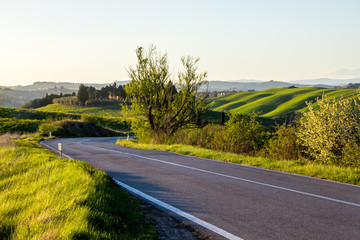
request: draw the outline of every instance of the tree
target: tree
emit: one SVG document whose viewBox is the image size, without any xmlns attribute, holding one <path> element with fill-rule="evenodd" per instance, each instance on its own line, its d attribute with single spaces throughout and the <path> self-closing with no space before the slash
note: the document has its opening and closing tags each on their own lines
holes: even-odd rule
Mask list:
<svg viewBox="0 0 360 240">
<path fill-rule="evenodd" d="M 77 97 L 78 99 L 81 104 L 85 104 L 85 103 L 89 98 L 89 93 L 87 87 L 82 84 L 79 87 L 78 94 L 77 92 Z"/>
<path fill-rule="evenodd" d="M 136 51 L 138 62 L 135 68 L 130 67 L 128 71 L 129 76 L 132 80 L 125 88 L 130 104 L 127 110 L 133 114 L 143 117 L 144 121 L 140 120 L 133 125 L 134 130 L 146 135 L 153 137 L 155 141 L 161 142 L 165 141 L 166 137 L 173 135 L 178 130 L 195 125 L 196 120 L 209 109 L 205 102 L 206 96 L 199 94 L 200 87 L 207 83 L 206 79 L 207 73 L 197 73 L 197 64 L 199 60 L 191 57 L 184 57 L 181 59 L 184 69 L 177 74 L 177 80 L 175 85 L 171 77 L 166 54 L 162 55 L 158 54 L 155 47 L 151 46 L 147 53 L 142 47 L 138 47 Z"/>
</svg>

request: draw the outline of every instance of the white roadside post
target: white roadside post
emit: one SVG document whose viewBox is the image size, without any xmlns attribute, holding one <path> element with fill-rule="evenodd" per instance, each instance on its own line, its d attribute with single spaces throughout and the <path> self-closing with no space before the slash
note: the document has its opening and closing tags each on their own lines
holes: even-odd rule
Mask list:
<svg viewBox="0 0 360 240">
<path fill-rule="evenodd" d="M 49 133 L 49 137 L 52 137 L 52 133 L 50 129 Z"/>
<path fill-rule="evenodd" d="M 60 152 L 60 159 L 62 159 L 62 144 L 60 143 L 58 143 L 58 149 Z"/>
</svg>

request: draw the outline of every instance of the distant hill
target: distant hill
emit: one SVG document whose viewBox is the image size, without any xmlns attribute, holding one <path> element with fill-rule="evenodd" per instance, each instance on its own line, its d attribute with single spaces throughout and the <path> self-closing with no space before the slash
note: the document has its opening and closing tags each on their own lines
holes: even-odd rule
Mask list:
<svg viewBox="0 0 360 240">
<path fill-rule="evenodd" d="M 330 89 L 314 87 L 310 87 L 306 88 L 275 88 L 259 91 L 237 93 L 218 97 L 210 99 L 210 103 L 212 106 L 214 111 L 232 111 L 240 113 L 245 113 L 260 112 L 262 117 L 266 117 L 273 118 L 282 117 L 291 114 L 307 110 L 306 101 L 314 101 L 317 97 L 321 97 L 323 93 L 327 94 L 330 98 L 343 96 L 344 98 L 356 95 L 358 90 L 354 89 Z"/>
<path fill-rule="evenodd" d="M 342 86 L 351 83 L 360 83 L 360 79 L 351 79 L 345 80 L 327 79 L 302 80 L 289 82 L 276 81 L 272 80 L 268 81 L 251 80 L 223 81 L 209 81 L 209 86 L 208 90 L 212 91 L 234 91 L 238 92 L 243 91 L 254 90 L 259 91 L 274 88 L 281 88 L 293 86 L 299 88 L 313 86 L 311 87 L 332 88 L 335 86 Z M 0 106 L 7 107 L 19 107 L 33 99 L 44 97 L 46 93 L 50 94 L 71 93 L 77 91 L 81 83 L 59 82 L 35 82 L 35 84 L 23 86 L 4 86 L 0 87 Z M 98 89 L 114 83 L 105 83 L 99 84 L 89 83 L 85 83 L 86 86 L 92 86 Z M 125 85 L 131 81 L 116 81 L 116 85 Z M 207 90 L 205 86 L 203 86 L 202 91 Z"/>
<path fill-rule="evenodd" d="M 302 84 L 284 82 L 271 80 L 270 81 L 262 82 L 264 81 L 249 82 L 241 81 L 243 82 L 217 81 L 209 81 L 209 90 L 212 91 L 223 91 L 227 90 L 234 91 L 243 91 L 254 90 L 258 91 L 259 90 L 263 90 L 271 88 L 281 88 L 293 86 L 296 87 L 308 87 L 310 86 L 327 88 L 331 88 L 334 86 L 326 85 Z"/>
<path fill-rule="evenodd" d="M 0 87 L 0 107 L 18 107 L 22 106 L 26 103 L 36 98 L 42 98 L 47 94 L 59 94 L 61 93 L 66 94 L 77 93 L 78 90 L 81 83 L 57 82 L 36 82 L 32 85 L 20 86 L 11 86 L 13 87 L 4 86 Z M 92 86 L 99 89 L 114 83 L 106 83 L 102 84 L 83 84 L 87 86 Z M 125 85 L 130 81 L 116 81 L 117 85 Z"/>
<path fill-rule="evenodd" d="M 360 78 L 346 79 L 336 79 L 324 78 L 321 78 L 317 79 L 303 80 L 289 81 L 289 83 L 298 84 L 312 84 L 334 86 L 343 86 L 352 83 L 360 83 Z"/>
<path fill-rule="evenodd" d="M 94 83 L 80 83 L 60 82 L 34 82 L 34 84 L 25 86 L 18 86 L 10 87 L 15 90 L 28 91 L 39 91 L 55 89 L 63 89 L 73 91 L 77 91 L 80 85 L 83 84 L 86 86 L 92 86 L 96 88 L 97 89 L 101 89 L 101 88 L 109 85 L 114 83 L 115 82 L 98 84 Z M 130 82 L 131 81 L 115 81 L 117 85 L 124 85 Z"/>
</svg>

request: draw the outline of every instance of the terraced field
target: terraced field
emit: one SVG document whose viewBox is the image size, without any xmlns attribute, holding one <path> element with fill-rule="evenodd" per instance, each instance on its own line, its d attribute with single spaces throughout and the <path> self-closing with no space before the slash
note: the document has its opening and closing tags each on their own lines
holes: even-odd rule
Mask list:
<svg viewBox="0 0 360 240">
<path fill-rule="evenodd" d="M 346 98 L 355 96 L 357 93 L 357 89 L 329 89 L 313 87 L 308 88 L 276 88 L 259 91 L 249 92 L 243 92 L 215 98 L 211 99 L 211 104 L 214 111 L 233 111 L 239 113 L 245 113 L 260 112 L 260 116 L 272 118 L 284 116 L 288 114 L 306 111 L 307 108 L 306 101 L 314 101 L 318 98 L 321 98 L 322 94 L 326 94 L 330 98 L 338 98 L 342 97 Z"/>
</svg>

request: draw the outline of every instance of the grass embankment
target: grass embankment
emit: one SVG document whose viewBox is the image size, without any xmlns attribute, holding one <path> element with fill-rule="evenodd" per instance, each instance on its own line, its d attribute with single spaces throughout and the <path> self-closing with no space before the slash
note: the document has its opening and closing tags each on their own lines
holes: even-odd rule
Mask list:
<svg viewBox="0 0 360 240">
<path fill-rule="evenodd" d="M 129 130 L 130 126 L 130 121 L 119 117 L 110 117 L 102 116 L 100 110 L 96 115 L 84 114 L 67 113 L 59 111 L 54 112 L 50 112 L 39 110 L 20 109 L 10 108 L 4 108 L 0 107 L 0 134 L 3 134 L 7 132 L 26 133 L 32 133 L 47 128 L 51 129 L 55 136 L 61 137 L 102 136 L 117 136 L 126 134 Z M 60 127 L 64 129 L 60 135 L 56 135 L 56 131 L 54 131 Z M 48 130 L 46 133 L 42 133 L 44 136 L 49 134 Z M 110 110 L 111 108 L 105 106 L 104 109 Z M 67 129 L 69 134 L 65 134 Z M 71 130 L 71 124 L 73 127 Z"/>
<path fill-rule="evenodd" d="M 135 198 L 124 192 L 114 183 L 106 173 L 94 169 L 88 164 L 84 162 L 65 159 L 59 160 L 58 156 L 41 146 L 33 139 L 22 139 L 13 144 L 9 138 L 9 134 L 0 137 L 0 239 L 152 239 L 157 237 L 154 227 L 146 223 L 139 209 L 139 203 Z"/>
<path fill-rule="evenodd" d="M 306 101 L 314 101 L 317 97 L 321 98 L 322 94 L 327 94 L 329 98 L 339 98 L 342 96 L 346 98 L 354 96 L 357 94 L 357 89 L 330 89 L 311 87 L 306 88 L 276 88 L 259 91 L 237 93 L 229 95 L 217 97 L 210 100 L 214 111 L 234 111 L 234 112 L 246 114 L 254 112 L 260 112 L 261 116 L 271 118 L 284 116 L 288 114 L 302 112 L 307 110 Z"/>
<path fill-rule="evenodd" d="M 121 110 L 121 106 L 118 104 L 119 105 L 115 105 L 96 107 L 92 107 L 70 106 L 65 106 L 58 104 L 51 104 L 44 107 L 39 108 L 37 109 L 41 111 L 52 112 L 57 112 L 71 114 L 85 114 L 101 116 L 106 117 L 123 117 L 123 114 Z"/>
<path fill-rule="evenodd" d="M 127 140 L 119 140 L 116 144 L 127 147 L 144 149 L 165 151 L 169 151 L 187 155 L 194 156 L 239 164 L 242 164 L 257 167 L 304 175 L 314 177 L 352 184 L 360 185 L 360 169 L 358 168 L 344 167 L 332 165 L 324 165 L 316 163 L 306 162 L 300 161 L 278 160 L 260 157 L 254 157 L 230 153 L 226 153 L 187 145 L 171 145 L 149 144 L 145 144 L 139 143 L 135 140 L 125 141 Z"/>
</svg>

